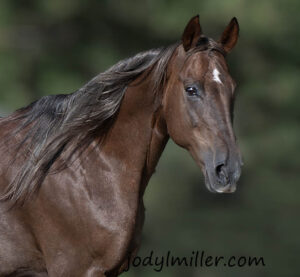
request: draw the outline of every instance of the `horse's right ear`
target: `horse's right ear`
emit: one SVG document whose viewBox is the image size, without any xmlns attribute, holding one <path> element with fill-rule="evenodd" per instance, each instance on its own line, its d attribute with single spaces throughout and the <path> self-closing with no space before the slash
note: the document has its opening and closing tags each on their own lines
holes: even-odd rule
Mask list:
<svg viewBox="0 0 300 277">
<path fill-rule="evenodd" d="M 185 50 L 186 51 L 187 51 L 192 48 L 194 48 L 199 40 L 202 33 L 201 27 L 199 21 L 199 15 L 192 17 L 189 22 L 185 28 L 184 32 L 182 36 L 182 43 Z"/>
</svg>

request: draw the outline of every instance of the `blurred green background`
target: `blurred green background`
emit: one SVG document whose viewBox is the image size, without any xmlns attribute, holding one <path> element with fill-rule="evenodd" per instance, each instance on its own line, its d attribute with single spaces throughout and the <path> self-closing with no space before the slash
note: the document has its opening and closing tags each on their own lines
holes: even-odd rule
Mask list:
<svg viewBox="0 0 300 277">
<path fill-rule="evenodd" d="M 192 251 L 203 250 L 209 255 L 263 256 L 266 266 L 250 267 L 168 267 L 157 273 L 151 267 L 140 267 L 132 269 L 123 275 L 128 277 L 145 276 L 201 276 L 205 277 L 234 276 L 300 276 L 300 177 L 300 131 L 299 127 L 300 115 L 300 38 L 299 34 L 300 18 L 299 14 L 300 2 L 295 0 L 250 1 L 230 0 L 225 1 L 207 0 L 147 0 L 143 1 L 123 0 L 98 1 L 94 0 L 0 0 L 0 111 L 3 116 L 44 95 L 73 92 L 94 76 L 119 60 L 143 50 L 170 44 L 180 39 L 183 30 L 189 18 L 199 13 L 203 30 L 207 35 L 217 39 L 231 18 L 236 15 L 240 24 L 241 32 L 238 44 L 228 58 L 231 74 L 238 83 L 235 113 L 235 128 L 245 163 L 237 192 L 231 195 L 212 194 L 205 189 L 202 174 L 188 154 L 170 141 L 148 186 L 145 196 L 146 218 L 140 255 L 145 257 L 152 249 L 155 255 L 165 255 L 169 249 L 176 256 L 191 256 Z"/>
</svg>

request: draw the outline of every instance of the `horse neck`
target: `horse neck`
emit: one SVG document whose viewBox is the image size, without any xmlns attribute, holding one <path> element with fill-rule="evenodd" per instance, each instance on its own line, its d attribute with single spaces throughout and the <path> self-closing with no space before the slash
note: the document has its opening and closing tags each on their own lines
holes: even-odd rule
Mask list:
<svg viewBox="0 0 300 277">
<path fill-rule="evenodd" d="M 117 117 L 112 127 L 106 137 L 104 143 L 101 147 L 101 151 L 105 156 L 109 156 L 123 166 L 118 168 L 126 174 L 136 174 L 136 178 L 142 178 L 138 181 L 141 186 L 141 192 L 143 193 L 146 185 L 154 171 L 163 150 L 168 140 L 168 135 L 161 109 L 161 104 L 160 93 L 154 93 L 152 89 L 151 74 L 145 78 L 142 76 L 129 86 L 125 94 Z"/>
</svg>

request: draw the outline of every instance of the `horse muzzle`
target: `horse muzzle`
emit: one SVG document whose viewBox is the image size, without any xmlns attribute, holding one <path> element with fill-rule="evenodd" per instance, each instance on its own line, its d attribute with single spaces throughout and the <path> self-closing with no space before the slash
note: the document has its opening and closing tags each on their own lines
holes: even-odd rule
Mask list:
<svg viewBox="0 0 300 277">
<path fill-rule="evenodd" d="M 235 192 L 236 188 L 236 185 L 240 177 L 241 173 L 241 165 L 239 161 L 237 161 L 231 164 L 220 163 L 215 166 L 207 166 L 205 172 L 205 184 L 209 191 L 217 193 L 231 193 Z"/>
</svg>

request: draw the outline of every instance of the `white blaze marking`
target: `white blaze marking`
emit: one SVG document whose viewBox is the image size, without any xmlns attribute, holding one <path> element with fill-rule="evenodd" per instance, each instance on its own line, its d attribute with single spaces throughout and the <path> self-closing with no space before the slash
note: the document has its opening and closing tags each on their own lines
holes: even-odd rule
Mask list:
<svg viewBox="0 0 300 277">
<path fill-rule="evenodd" d="M 220 73 L 216 68 L 213 70 L 213 80 L 221 84 L 222 84 L 222 83 L 219 77 Z"/>
</svg>

